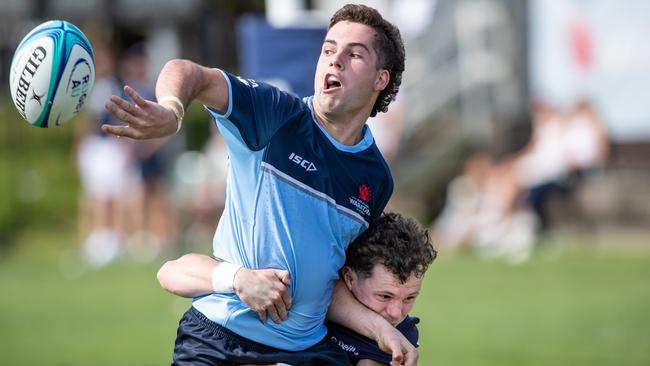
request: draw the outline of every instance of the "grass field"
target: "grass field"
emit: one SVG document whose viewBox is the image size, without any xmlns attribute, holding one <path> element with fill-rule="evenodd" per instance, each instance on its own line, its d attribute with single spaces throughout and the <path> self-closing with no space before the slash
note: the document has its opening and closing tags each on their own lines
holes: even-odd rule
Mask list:
<svg viewBox="0 0 650 366">
<path fill-rule="evenodd" d="M 531 262 L 520 266 L 512 266 L 499 262 L 484 262 L 469 254 L 446 258 L 444 252 L 427 274 L 423 291 L 414 313 L 421 317 L 421 365 L 650 365 L 650 248 L 642 239 L 626 242 L 613 238 L 607 243 L 571 239 L 562 244 L 550 244 L 538 251 Z M 159 263 L 141 264 L 125 261 L 98 271 L 80 271 L 73 252 L 75 238 L 74 234 L 30 231 L 18 241 L 13 251 L 3 253 L 0 260 L 0 364 L 10 366 L 31 365 L 160 365 L 169 364 L 177 321 L 190 302 L 165 294 L 156 284 L 155 273 Z"/>
</svg>

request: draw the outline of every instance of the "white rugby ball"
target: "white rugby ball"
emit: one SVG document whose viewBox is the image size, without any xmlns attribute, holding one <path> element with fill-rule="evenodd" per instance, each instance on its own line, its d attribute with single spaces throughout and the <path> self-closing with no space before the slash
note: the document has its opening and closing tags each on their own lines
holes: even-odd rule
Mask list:
<svg viewBox="0 0 650 366">
<path fill-rule="evenodd" d="M 52 20 L 39 25 L 25 36 L 14 53 L 10 71 L 10 84 L 12 100 L 20 115 L 31 124 L 38 127 L 46 127 L 57 126 L 68 121 L 81 110 L 93 87 L 95 76 L 95 61 L 91 44 L 82 32 L 68 21 Z"/>
</svg>

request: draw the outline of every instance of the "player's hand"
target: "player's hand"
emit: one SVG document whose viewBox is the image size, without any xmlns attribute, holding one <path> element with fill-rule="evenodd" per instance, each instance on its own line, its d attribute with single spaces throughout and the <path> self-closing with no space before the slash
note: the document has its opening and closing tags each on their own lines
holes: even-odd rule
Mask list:
<svg viewBox="0 0 650 366">
<path fill-rule="evenodd" d="M 236 274 L 234 278 L 233 285 L 235 292 L 243 302 L 253 310 L 258 313 L 261 321 L 266 324 L 268 314 L 275 323 L 279 323 L 288 318 L 288 311 L 292 305 L 292 300 L 288 290 L 290 283 L 290 275 L 288 271 L 276 269 L 269 269 L 253 270 L 245 268 L 241 268 Z"/>
<path fill-rule="evenodd" d="M 126 123 L 126 125 L 110 125 L 106 124 L 102 125 L 102 131 L 119 137 L 127 137 L 138 140 L 165 137 L 174 134 L 177 129 L 177 123 L 175 114 L 172 110 L 157 103 L 143 99 L 135 90 L 128 86 L 124 86 L 124 90 L 134 103 L 132 103 L 117 96 L 113 95 L 106 104 L 105 107 L 111 114 L 121 121 Z"/>
<path fill-rule="evenodd" d="M 419 354 L 416 348 L 395 328 L 391 326 L 392 327 L 386 327 L 380 334 L 377 340 L 378 345 L 381 350 L 392 355 L 391 366 L 396 366 L 400 365 L 413 366 L 417 365 Z"/>
</svg>

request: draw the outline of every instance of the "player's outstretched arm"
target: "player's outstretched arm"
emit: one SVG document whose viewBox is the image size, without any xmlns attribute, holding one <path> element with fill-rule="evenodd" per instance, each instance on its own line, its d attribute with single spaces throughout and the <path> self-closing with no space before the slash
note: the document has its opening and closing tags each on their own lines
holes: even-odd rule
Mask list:
<svg viewBox="0 0 650 366">
<path fill-rule="evenodd" d="M 252 270 L 242 267 L 233 273 L 224 268 L 233 266 L 229 263 L 218 261 L 206 255 L 191 253 L 165 263 L 157 273 L 157 278 L 162 288 L 176 295 L 184 297 L 193 297 L 216 292 L 235 292 L 245 304 L 258 313 L 262 322 L 266 322 L 268 316 L 277 323 L 287 319 L 288 311 L 291 307 L 292 300 L 288 290 L 290 283 L 289 271 L 277 269 L 268 269 Z"/>
<path fill-rule="evenodd" d="M 175 60 L 168 61 L 159 74 L 156 86 L 156 95 L 158 102 L 144 99 L 134 90 L 128 86 L 123 87 L 125 92 L 131 100 L 126 100 L 117 96 L 113 96 L 106 103 L 106 109 L 125 124 L 121 125 L 102 125 L 102 131 L 119 137 L 123 136 L 135 139 L 147 139 L 165 137 L 173 134 L 180 129 L 185 108 L 195 99 L 208 106 L 223 112 L 228 104 L 228 84 L 220 70 L 205 67 L 187 60 Z"/>
<path fill-rule="evenodd" d="M 416 365 L 419 355 L 416 349 L 400 332 L 381 316 L 359 302 L 352 294 L 345 285 L 342 280 L 338 280 L 334 290 L 332 302 L 329 308 L 328 315 L 328 320 L 338 323 L 358 333 L 375 340 L 381 350 L 392 355 L 391 365 L 403 365 L 412 366 Z"/>
</svg>

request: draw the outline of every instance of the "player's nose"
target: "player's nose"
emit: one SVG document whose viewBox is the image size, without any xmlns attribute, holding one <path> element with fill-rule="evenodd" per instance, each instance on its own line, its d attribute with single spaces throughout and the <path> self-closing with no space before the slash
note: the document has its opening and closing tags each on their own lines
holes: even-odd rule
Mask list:
<svg viewBox="0 0 650 366">
<path fill-rule="evenodd" d="M 340 70 L 344 69 L 343 68 L 343 63 L 341 59 L 342 52 L 335 52 L 330 58 L 330 66 Z"/>
<path fill-rule="evenodd" d="M 386 313 L 388 316 L 388 320 L 395 325 L 397 325 L 395 323 L 399 321 L 402 317 L 403 305 L 401 301 L 395 300 L 390 302 L 386 308 Z"/>
</svg>

